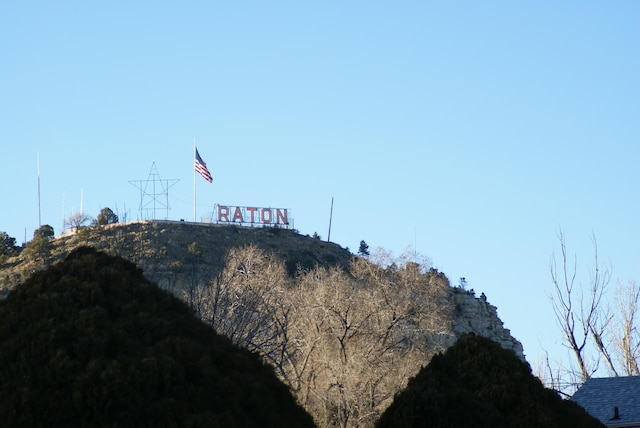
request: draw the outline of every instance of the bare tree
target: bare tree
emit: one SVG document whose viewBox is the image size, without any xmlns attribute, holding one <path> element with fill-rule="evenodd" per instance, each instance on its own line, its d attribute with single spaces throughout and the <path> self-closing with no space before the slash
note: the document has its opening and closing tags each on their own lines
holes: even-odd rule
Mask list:
<svg viewBox="0 0 640 428">
<path fill-rule="evenodd" d="M 618 309 L 619 318 L 613 325 L 614 349 L 623 374 L 629 376 L 636 376 L 640 375 L 640 331 L 637 326 L 638 308 L 640 301 L 640 288 L 635 281 L 630 281 L 625 285 L 618 284 L 615 301 Z"/>
<path fill-rule="evenodd" d="M 295 294 L 301 303 L 292 306 L 300 309 L 294 319 L 294 329 L 298 333 L 295 343 L 301 347 L 291 354 L 303 356 L 304 363 L 297 366 L 299 379 L 297 392 L 300 402 L 314 415 L 318 426 L 356 427 L 370 427 L 392 400 L 394 395 L 404 387 L 409 377 L 415 375 L 422 365 L 427 364 L 432 355 L 445 346 L 439 340 L 450 331 L 452 313 L 447 299 L 448 281 L 421 265 L 398 260 L 385 268 L 362 259 L 354 259 L 348 272 L 335 268 L 317 268 L 301 275 L 296 283 Z"/>
<path fill-rule="evenodd" d="M 81 227 L 85 226 L 91 222 L 91 217 L 88 215 L 81 212 L 77 212 L 71 215 L 64 221 L 65 227 L 78 231 Z"/>
<path fill-rule="evenodd" d="M 225 266 L 211 282 L 197 288 L 194 296 L 188 296 L 201 318 L 237 344 L 259 352 L 296 395 L 299 401 L 314 417 L 319 426 L 344 427 L 370 427 L 406 383 L 440 348 L 433 345 L 449 332 L 452 311 L 448 299 L 448 281 L 419 263 L 396 260 L 392 268 L 375 265 L 363 259 L 354 259 L 350 269 L 317 267 L 311 270 L 299 271 L 296 278 L 288 278 L 283 262 L 274 255 L 252 246 L 231 250 L 227 253 Z"/>
<path fill-rule="evenodd" d="M 565 376 L 563 374 L 563 368 L 559 362 L 552 362 L 549 357 L 549 353 L 545 349 L 544 353 L 544 357 L 537 360 L 533 368 L 533 371 L 538 378 L 546 385 L 546 387 L 554 390 L 558 393 L 565 396 L 566 398 L 570 398 L 571 394 L 566 393 L 565 391 L 570 390 L 570 386 L 564 383 Z"/>
<path fill-rule="evenodd" d="M 228 337 L 235 343 L 248 349 L 260 352 L 264 357 L 275 365 L 281 365 L 283 344 L 287 339 L 286 331 L 288 311 L 283 301 L 283 289 L 287 280 L 286 268 L 283 262 L 253 245 L 231 249 L 227 254 L 224 267 L 209 284 L 197 284 L 189 288 L 190 295 L 186 296 L 200 317 L 220 333 Z"/>
<path fill-rule="evenodd" d="M 618 284 L 614 300 L 614 310 L 610 309 L 611 305 L 605 300 L 607 290 L 611 280 L 611 271 L 608 267 L 602 268 L 599 261 L 596 241 L 593 237 L 594 258 L 587 286 L 576 284 L 577 270 L 577 258 L 573 256 L 573 262 L 569 262 L 564 234 L 560 232 L 558 236 L 562 255 L 559 268 L 555 257 L 552 257 L 550 265 L 554 291 L 551 300 L 555 315 L 563 335 L 563 343 L 570 351 L 574 362 L 565 367 L 560 361 L 554 368 L 548 358 L 539 365 L 539 377 L 549 386 L 564 394 L 571 393 L 598 370 L 600 362 L 604 361 L 610 374 L 614 376 L 626 375 L 631 376 L 640 375 L 640 331 L 638 327 L 638 313 L 640 301 L 640 288 L 634 280 L 624 285 Z"/>
<path fill-rule="evenodd" d="M 564 338 L 564 344 L 572 353 L 576 367 L 568 370 L 569 384 L 576 385 L 584 382 L 598 370 L 599 364 L 602 356 L 612 370 L 614 367 L 605 336 L 612 317 L 604 307 L 603 296 L 611 278 L 610 268 L 601 268 L 598 258 L 596 238 L 592 238 L 594 250 L 594 263 L 588 285 L 583 288 L 580 284 L 576 284 L 577 270 L 577 257 L 573 256 L 573 261 L 569 260 L 564 234 L 560 230 L 558 237 L 560 244 L 561 254 L 560 267 L 554 255 L 551 260 L 550 269 L 554 290 L 551 301 L 555 316 Z M 598 353 L 589 352 L 591 340 Z"/>
</svg>

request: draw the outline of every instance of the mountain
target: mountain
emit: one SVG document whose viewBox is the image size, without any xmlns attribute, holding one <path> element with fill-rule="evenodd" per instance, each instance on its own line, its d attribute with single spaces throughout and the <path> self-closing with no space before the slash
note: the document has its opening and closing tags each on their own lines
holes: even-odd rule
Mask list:
<svg viewBox="0 0 640 428">
<path fill-rule="evenodd" d="M 0 264 L 0 297 L 5 296 L 34 272 L 63 259 L 76 247 L 89 246 L 112 255 L 121 256 L 135 263 L 151 281 L 181 297 L 188 284 L 215 276 L 225 265 L 225 257 L 230 249 L 253 245 L 273 253 L 284 262 L 289 276 L 295 276 L 299 270 L 309 270 L 316 266 L 348 268 L 355 255 L 336 244 L 298 234 L 295 230 L 270 227 L 251 227 L 156 220 L 152 221 L 140 221 L 81 229 L 78 233 L 69 232 L 52 240 L 41 259 L 35 260 L 24 252 Z M 474 332 L 491 338 L 525 359 L 521 343 L 513 338 L 498 316 L 496 307 L 491 305 L 484 296 L 477 298 L 473 292 L 451 287 L 449 299 L 456 312 L 451 328 L 455 335 L 447 342 L 450 346 L 460 334 Z"/>
<path fill-rule="evenodd" d="M 176 426 L 194 427 L 237 426 L 251 427 L 314 426 L 312 419 L 295 401 L 288 388 L 277 379 L 272 369 L 256 354 L 240 348 L 202 323 L 183 302 L 149 282 L 133 264 L 119 257 L 108 256 L 85 246 L 71 252 L 65 260 L 35 274 L 0 303 L 0 419 L 3 427 L 38 426 Z"/>
<path fill-rule="evenodd" d="M 150 221 L 85 228 L 35 245 L 29 243 L 19 256 L 6 258 L 0 268 L 0 285 L 10 297 L 33 273 L 62 262 L 76 247 L 89 246 L 133 262 L 142 270 L 146 278 L 185 302 L 198 318 L 237 345 L 260 354 L 320 426 L 370 427 L 408 382 L 434 355 L 447 349 L 463 334 L 472 332 L 489 337 L 524 360 L 522 345 L 510 334 L 485 296 L 451 286 L 445 274 L 412 257 L 373 263 L 370 258 L 357 257 L 338 245 L 300 234 L 293 230 L 163 221 Z"/>
<path fill-rule="evenodd" d="M 407 388 L 395 397 L 394 401 L 376 424 L 376 428 L 411 427 L 486 427 L 490 428 L 529 427 L 533 428 L 576 427 L 604 427 L 600 422 L 592 417 L 582 408 L 573 402 L 561 399 L 556 393 L 543 387 L 539 379 L 532 375 L 530 367 L 512 352 L 501 347 L 492 340 L 470 333 L 463 336 L 451 347 L 441 354 L 434 356 L 428 365 L 409 381 Z"/>
</svg>

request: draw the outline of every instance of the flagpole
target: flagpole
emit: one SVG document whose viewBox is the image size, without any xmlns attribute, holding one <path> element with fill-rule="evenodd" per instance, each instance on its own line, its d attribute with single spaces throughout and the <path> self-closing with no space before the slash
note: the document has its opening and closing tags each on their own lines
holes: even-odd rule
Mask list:
<svg viewBox="0 0 640 428">
<path fill-rule="evenodd" d="M 194 165 L 192 166 L 194 171 L 194 218 L 194 222 L 196 222 L 196 171 L 195 167 L 196 151 L 196 139 L 194 136 L 194 148 L 192 162 Z"/>
</svg>

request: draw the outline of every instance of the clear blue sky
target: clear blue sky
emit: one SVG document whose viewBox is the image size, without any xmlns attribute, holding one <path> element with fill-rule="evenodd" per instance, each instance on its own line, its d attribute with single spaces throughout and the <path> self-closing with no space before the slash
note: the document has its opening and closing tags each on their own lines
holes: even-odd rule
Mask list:
<svg viewBox="0 0 640 428">
<path fill-rule="evenodd" d="M 585 277 L 592 255 L 591 234 L 597 238 L 601 260 L 612 265 L 615 280 L 640 279 L 640 1 L 585 2 L 581 1 L 341 2 L 120 2 L 29 2 L 5 2 L 0 8 L 0 149 L 3 208 L 0 212 L 0 229 L 22 241 L 26 228 L 28 240 L 38 225 L 36 157 L 40 157 L 42 222 L 61 232 L 63 216 L 79 210 L 82 190 L 84 212 L 95 216 L 105 205 L 132 219 L 138 218 L 139 192 L 128 181 L 146 179 L 154 160 L 162 179 L 180 179 L 169 192 L 170 219 L 193 218 L 193 138 L 213 175 L 213 185 L 198 177 L 198 218 L 207 214 L 217 204 L 290 207 L 298 231 L 327 238 L 331 197 L 335 198 L 331 241 L 356 251 L 361 240 L 399 255 L 413 246 L 456 284 L 463 275 L 478 294 L 484 291 L 513 335 L 523 342 L 528 359 L 534 363 L 542 347 L 558 353 L 558 335 L 547 295 L 551 292 L 549 258 L 558 248 L 557 232 L 561 227 Z"/>
</svg>

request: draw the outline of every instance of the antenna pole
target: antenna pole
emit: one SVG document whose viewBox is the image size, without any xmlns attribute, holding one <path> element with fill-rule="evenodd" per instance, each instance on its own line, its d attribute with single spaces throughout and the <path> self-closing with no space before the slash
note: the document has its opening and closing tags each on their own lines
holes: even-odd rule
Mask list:
<svg viewBox="0 0 640 428">
<path fill-rule="evenodd" d="M 332 219 L 333 205 L 334 201 L 334 197 L 332 195 L 330 214 L 329 228 L 327 242 L 330 242 L 330 238 Z"/>
<path fill-rule="evenodd" d="M 41 201 L 40 180 L 40 168 L 39 155 L 39 151 L 37 154 L 37 176 L 38 196 L 38 213 L 39 227 L 41 227 Z"/>
</svg>

